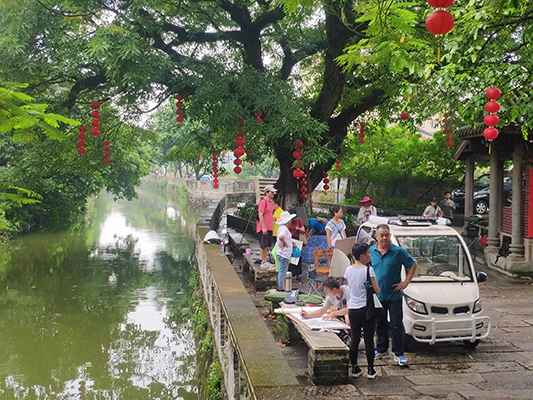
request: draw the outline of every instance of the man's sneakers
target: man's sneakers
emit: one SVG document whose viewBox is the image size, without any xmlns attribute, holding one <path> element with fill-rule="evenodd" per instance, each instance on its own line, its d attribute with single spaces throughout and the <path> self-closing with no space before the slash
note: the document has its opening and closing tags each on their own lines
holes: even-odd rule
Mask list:
<svg viewBox="0 0 533 400">
<path fill-rule="evenodd" d="M 396 356 L 395 354 L 394 359 L 394 361 L 398 363 L 399 366 L 406 366 L 408 362 L 404 356 L 405 355 Z"/>
<path fill-rule="evenodd" d="M 267 268 L 270 267 L 275 267 L 275 264 L 273 264 L 268 261 L 265 261 L 267 262 L 261 263 L 261 267 Z"/>
<path fill-rule="evenodd" d="M 382 352 L 378 352 L 378 350 L 375 350 L 375 359 L 386 359 L 390 357 L 389 353 L 388 351 Z"/>
<path fill-rule="evenodd" d="M 352 366 L 350 373 L 350 376 L 354 378 L 361 376 L 363 373 L 363 371 L 356 365 L 357 366 Z"/>
<path fill-rule="evenodd" d="M 377 375 L 377 373 L 373 367 L 369 367 L 368 369 L 367 376 L 368 379 L 375 379 Z"/>
</svg>

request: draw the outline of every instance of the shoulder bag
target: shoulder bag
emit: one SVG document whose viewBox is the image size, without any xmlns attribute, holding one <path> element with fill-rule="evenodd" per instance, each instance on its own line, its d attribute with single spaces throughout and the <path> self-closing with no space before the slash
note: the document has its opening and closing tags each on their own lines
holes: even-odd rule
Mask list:
<svg viewBox="0 0 533 400">
<path fill-rule="evenodd" d="M 366 319 L 369 320 L 376 318 L 378 315 L 382 306 L 378 298 L 373 289 L 371 279 L 369 272 L 370 266 L 367 266 L 367 281 L 365 282 L 366 294 Z"/>
</svg>

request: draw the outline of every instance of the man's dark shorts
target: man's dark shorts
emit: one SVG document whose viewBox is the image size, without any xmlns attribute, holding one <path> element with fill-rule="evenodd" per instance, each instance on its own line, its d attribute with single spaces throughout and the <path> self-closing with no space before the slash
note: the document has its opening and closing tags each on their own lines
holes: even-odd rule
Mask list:
<svg viewBox="0 0 533 400">
<path fill-rule="evenodd" d="M 273 232 L 271 231 L 267 231 L 266 235 L 261 232 L 260 230 L 259 235 L 259 242 L 260 248 L 267 248 L 272 247 L 273 239 Z"/>
</svg>

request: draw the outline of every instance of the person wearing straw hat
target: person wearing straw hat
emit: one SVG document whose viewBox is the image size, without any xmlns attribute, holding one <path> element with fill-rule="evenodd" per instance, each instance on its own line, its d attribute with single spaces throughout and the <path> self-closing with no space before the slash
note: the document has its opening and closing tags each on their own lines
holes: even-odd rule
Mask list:
<svg viewBox="0 0 533 400">
<path fill-rule="evenodd" d="M 287 211 L 283 211 L 275 223 L 278 225 L 277 245 L 278 247 L 276 256 L 279 261 L 278 284 L 278 290 L 283 290 L 285 277 L 293 250 L 292 236 L 286 224 L 294 218 L 297 214 L 291 214 Z"/>
<path fill-rule="evenodd" d="M 358 203 L 361 207 L 358 214 L 358 220 L 359 224 L 361 224 L 369 220 L 370 215 L 374 215 L 375 216 L 377 215 L 377 211 L 373 204 L 373 200 L 370 197 L 366 196 L 361 200 Z"/>
</svg>

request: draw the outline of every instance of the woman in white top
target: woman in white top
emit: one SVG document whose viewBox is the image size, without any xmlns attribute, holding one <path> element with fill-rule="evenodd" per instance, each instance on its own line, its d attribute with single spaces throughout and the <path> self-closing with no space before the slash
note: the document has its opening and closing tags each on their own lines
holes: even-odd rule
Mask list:
<svg viewBox="0 0 533 400">
<path fill-rule="evenodd" d="M 345 229 L 346 231 L 346 226 L 343 220 L 341 219 L 343 214 L 341 206 L 333 206 L 330 210 L 332 217 L 327 223 L 325 228 L 327 239 L 328 248 L 330 249 L 334 248 L 337 239 L 342 239 L 346 238 Z"/>
<path fill-rule="evenodd" d="M 367 378 L 374 379 L 377 374 L 374 368 L 374 344 L 375 318 L 368 320 L 366 318 L 366 289 L 365 284 L 367 281 L 367 266 L 370 262 L 371 258 L 369 244 L 355 244 L 352 250 L 352 256 L 356 260 L 354 264 L 348 267 L 345 271 L 344 277 L 347 281 L 350 289 L 350 298 L 348 304 L 348 313 L 351 329 L 351 342 L 350 349 L 351 377 L 358 377 L 363 373 L 357 363 L 358 345 L 360 341 L 361 331 L 361 327 L 363 330 L 366 356 L 368 365 L 368 369 Z M 380 289 L 377 283 L 373 268 L 369 266 L 368 270 L 372 287 L 375 293 L 379 293 Z"/>
<path fill-rule="evenodd" d="M 428 216 L 432 217 L 436 216 L 437 217 L 441 217 L 443 216 L 443 212 L 439 206 L 437 204 L 437 200 L 434 196 L 430 201 L 430 205 L 426 207 L 425 211 L 423 213 L 424 216 Z"/>
<path fill-rule="evenodd" d="M 373 201 L 370 197 L 366 196 L 363 199 L 357 203 L 361 206 L 358 213 L 358 220 L 359 224 L 361 224 L 368 221 L 370 216 L 372 215 L 376 216 L 377 214 L 377 210 L 375 206 L 373 205 Z"/>
</svg>

